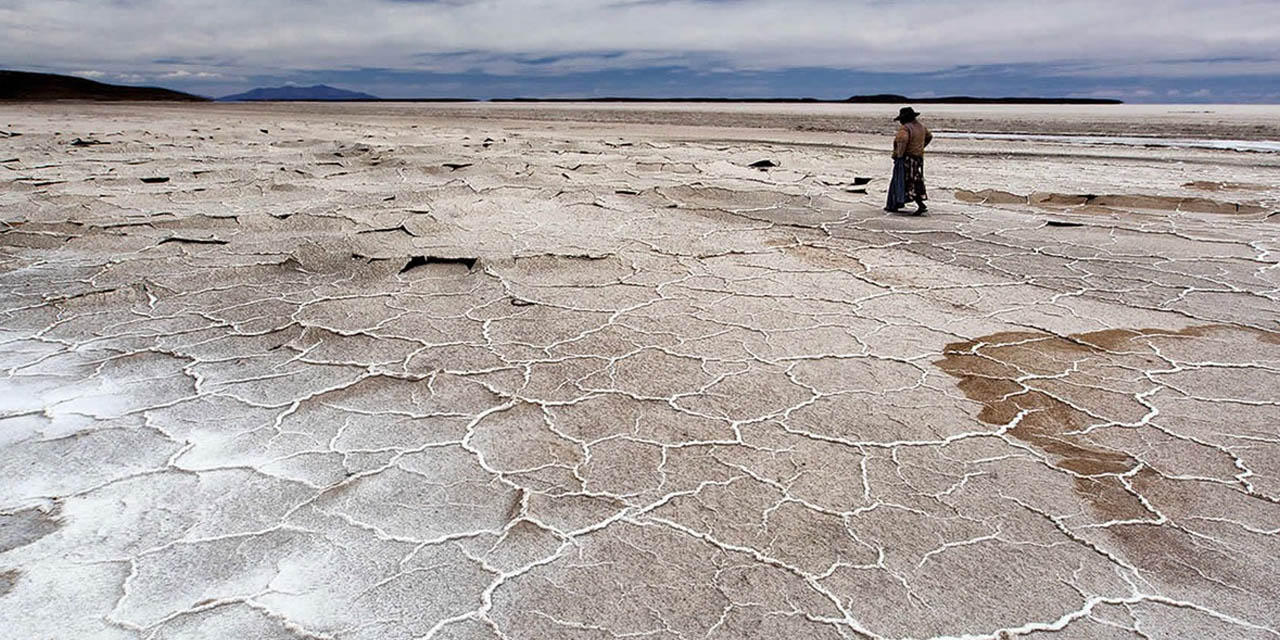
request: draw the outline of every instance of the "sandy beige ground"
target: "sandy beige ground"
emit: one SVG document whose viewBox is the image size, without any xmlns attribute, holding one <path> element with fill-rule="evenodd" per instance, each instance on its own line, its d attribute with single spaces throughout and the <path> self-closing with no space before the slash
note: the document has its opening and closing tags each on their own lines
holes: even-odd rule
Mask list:
<svg viewBox="0 0 1280 640">
<path fill-rule="evenodd" d="M 105 638 L 1263 638 L 1280 636 L 1280 153 L 939 139 L 928 162 L 934 213 L 921 219 L 882 214 L 888 128 L 873 110 L 701 108 L 643 109 L 391 105 L 0 106 L 0 638 Z M 1280 140 L 1276 110 L 1149 114 L 1122 109 L 938 112 L 947 129 L 1099 133 L 1146 116 L 1158 134 Z"/>
</svg>

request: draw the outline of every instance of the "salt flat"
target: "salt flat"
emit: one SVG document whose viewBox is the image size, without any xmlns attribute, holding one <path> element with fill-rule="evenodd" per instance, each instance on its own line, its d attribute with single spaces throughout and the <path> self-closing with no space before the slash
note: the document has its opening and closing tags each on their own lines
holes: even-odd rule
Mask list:
<svg viewBox="0 0 1280 640">
<path fill-rule="evenodd" d="M 0 105 L 0 638 L 1267 638 L 1280 636 L 1280 190 L 1280 153 L 983 139 L 938 139 L 927 162 L 933 212 L 922 219 L 882 213 L 892 110 L 865 107 L 489 105 Z M 922 110 L 929 125 L 950 130 L 1280 140 L 1280 111 L 1273 107 L 967 108 Z"/>
</svg>

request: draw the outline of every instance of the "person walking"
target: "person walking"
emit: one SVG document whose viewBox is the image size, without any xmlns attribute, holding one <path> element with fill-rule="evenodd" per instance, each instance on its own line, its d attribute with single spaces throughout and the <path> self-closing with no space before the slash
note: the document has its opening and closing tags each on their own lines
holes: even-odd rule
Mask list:
<svg viewBox="0 0 1280 640">
<path fill-rule="evenodd" d="M 910 107 L 903 107 L 895 120 L 901 124 L 895 136 L 893 151 L 894 166 L 885 211 L 896 214 L 908 201 L 914 201 L 918 205 L 914 215 L 920 215 L 928 211 L 925 202 L 927 195 L 924 180 L 924 150 L 932 140 L 932 134 L 918 119 L 919 114 Z"/>
</svg>

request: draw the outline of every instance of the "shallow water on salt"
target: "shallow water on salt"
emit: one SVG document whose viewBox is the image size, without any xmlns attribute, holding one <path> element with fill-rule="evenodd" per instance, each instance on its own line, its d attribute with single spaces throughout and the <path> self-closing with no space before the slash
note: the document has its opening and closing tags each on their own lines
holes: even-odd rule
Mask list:
<svg viewBox="0 0 1280 640">
<path fill-rule="evenodd" d="M 935 136 L 941 138 L 1041 142 L 1076 145 L 1111 145 L 1211 149 L 1247 152 L 1280 153 L 1280 141 L 1259 141 L 1123 136 L 1058 135 L 1046 134 L 1023 134 L 952 132 L 936 132 Z"/>
</svg>

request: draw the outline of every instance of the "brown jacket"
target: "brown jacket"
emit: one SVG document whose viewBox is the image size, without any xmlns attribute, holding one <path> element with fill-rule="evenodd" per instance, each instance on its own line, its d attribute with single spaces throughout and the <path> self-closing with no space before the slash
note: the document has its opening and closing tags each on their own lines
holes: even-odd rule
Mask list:
<svg viewBox="0 0 1280 640">
<path fill-rule="evenodd" d="M 898 130 L 894 140 L 893 158 L 899 158 L 905 155 L 923 156 L 925 148 L 932 140 L 932 134 L 919 120 L 903 124 Z"/>
</svg>

